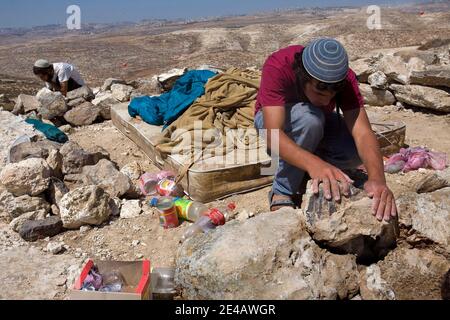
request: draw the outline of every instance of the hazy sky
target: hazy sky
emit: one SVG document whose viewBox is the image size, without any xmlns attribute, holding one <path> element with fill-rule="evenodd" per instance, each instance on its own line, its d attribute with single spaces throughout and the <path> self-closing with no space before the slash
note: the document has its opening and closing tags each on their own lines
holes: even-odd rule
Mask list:
<svg viewBox="0 0 450 320">
<path fill-rule="evenodd" d="M 241 14 L 271 10 L 278 8 L 285 8 L 319 6 L 363 5 L 376 4 L 384 5 L 389 4 L 395 5 L 406 2 L 411 3 L 415 0 L 346 0 L 342 1 L 320 0 L 311 1 L 299 0 L 224 0 L 218 1 L 210 0 L 83 0 L 0 0 L 0 27 L 27 27 L 52 24 L 64 24 L 68 16 L 65 11 L 69 5 L 80 5 L 83 23 L 93 22 L 102 23 L 130 21 L 135 22 L 145 19 L 159 18 L 163 19 L 186 18 L 195 18 L 209 16 L 218 16 L 232 14 Z"/>
</svg>

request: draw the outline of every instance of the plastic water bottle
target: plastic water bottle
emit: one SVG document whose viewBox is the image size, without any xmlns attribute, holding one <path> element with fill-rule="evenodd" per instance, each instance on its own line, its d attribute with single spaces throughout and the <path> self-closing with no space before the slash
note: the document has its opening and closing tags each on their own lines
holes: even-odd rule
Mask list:
<svg viewBox="0 0 450 320">
<path fill-rule="evenodd" d="M 202 203 L 182 198 L 176 198 L 174 201 L 178 216 L 183 219 L 191 222 L 195 222 L 202 216 L 208 214 L 208 207 Z"/>
<path fill-rule="evenodd" d="M 216 228 L 225 224 L 226 220 L 226 216 L 236 208 L 235 204 L 231 204 L 220 208 L 225 214 L 223 213 L 217 208 L 210 209 L 203 215 L 192 225 L 187 229 L 181 238 L 181 242 L 183 242 L 197 234 L 202 233 L 207 233 Z"/>
</svg>

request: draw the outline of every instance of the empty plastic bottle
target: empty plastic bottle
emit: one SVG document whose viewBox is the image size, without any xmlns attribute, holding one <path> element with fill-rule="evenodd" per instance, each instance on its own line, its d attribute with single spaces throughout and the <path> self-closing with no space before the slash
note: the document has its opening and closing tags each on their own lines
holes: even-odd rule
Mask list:
<svg viewBox="0 0 450 320">
<path fill-rule="evenodd" d="M 186 230 L 182 237 L 181 241 L 183 242 L 187 239 L 197 234 L 206 233 L 214 229 L 218 226 L 225 224 L 225 216 L 217 209 L 210 209 L 207 214 L 203 215 L 192 225 Z"/>
<path fill-rule="evenodd" d="M 202 203 L 182 198 L 176 198 L 174 201 L 178 216 L 183 219 L 191 222 L 195 222 L 203 215 L 207 215 L 209 210 L 207 206 Z"/>
</svg>

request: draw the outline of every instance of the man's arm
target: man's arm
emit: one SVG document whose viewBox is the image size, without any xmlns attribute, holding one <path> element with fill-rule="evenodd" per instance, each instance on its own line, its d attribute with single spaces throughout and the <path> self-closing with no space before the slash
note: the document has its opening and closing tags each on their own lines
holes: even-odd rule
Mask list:
<svg viewBox="0 0 450 320">
<path fill-rule="evenodd" d="M 336 201 L 340 201 L 340 194 L 349 195 L 349 183 L 354 182 L 339 169 L 327 163 L 315 155 L 297 145 L 284 131 L 285 115 L 285 108 L 280 106 L 263 107 L 264 123 L 264 128 L 267 129 L 267 143 L 272 152 L 276 151 L 271 148 L 272 144 L 272 136 L 279 139 L 279 155 L 283 160 L 300 169 L 307 172 L 313 180 L 313 192 L 317 194 L 319 191 L 319 184 L 322 182 L 325 197 L 330 200 L 333 197 Z"/>
<path fill-rule="evenodd" d="M 380 220 L 389 220 L 391 216 L 394 217 L 397 213 L 395 199 L 392 192 L 387 186 L 384 171 L 383 159 L 378 141 L 372 129 L 366 112 L 364 108 L 360 108 L 347 111 L 344 111 L 344 120 L 355 141 L 358 152 L 368 172 L 368 181 L 365 186 L 367 193 L 374 199 L 373 204 L 373 214 Z"/>
<path fill-rule="evenodd" d="M 66 97 L 68 90 L 68 81 L 64 81 L 66 82 L 61 82 L 60 91 L 64 97 L 65 95 Z"/>
</svg>

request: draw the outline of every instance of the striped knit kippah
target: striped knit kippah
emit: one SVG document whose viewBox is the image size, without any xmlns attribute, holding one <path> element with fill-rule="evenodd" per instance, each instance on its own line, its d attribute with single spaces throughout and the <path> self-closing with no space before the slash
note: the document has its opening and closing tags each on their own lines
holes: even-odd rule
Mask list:
<svg viewBox="0 0 450 320">
<path fill-rule="evenodd" d="M 316 40 L 315 40 L 307 46 L 305 48 L 302 55 L 302 59 L 305 70 L 313 77 L 318 80 L 327 83 L 336 83 L 345 79 L 349 69 L 348 55 L 344 47 L 336 40 L 329 38 L 321 38 Z"/>
</svg>

